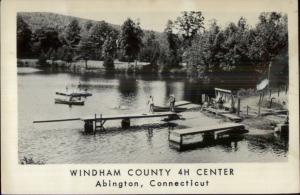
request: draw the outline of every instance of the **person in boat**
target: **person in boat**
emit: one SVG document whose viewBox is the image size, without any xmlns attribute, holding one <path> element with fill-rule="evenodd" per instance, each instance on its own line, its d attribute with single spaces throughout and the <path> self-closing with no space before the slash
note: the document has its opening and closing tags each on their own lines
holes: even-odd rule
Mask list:
<svg viewBox="0 0 300 195">
<path fill-rule="evenodd" d="M 170 105 L 170 111 L 173 112 L 174 112 L 175 106 L 175 102 L 176 100 L 174 95 L 173 94 L 171 95 L 170 96 L 168 101 Z"/>
<path fill-rule="evenodd" d="M 149 112 L 153 113 L 154 102 L 153 98 L 154 97 L 150 95 L 149 98 L 149 99 L 147 103 L 149 106 Z"/>
</svg>

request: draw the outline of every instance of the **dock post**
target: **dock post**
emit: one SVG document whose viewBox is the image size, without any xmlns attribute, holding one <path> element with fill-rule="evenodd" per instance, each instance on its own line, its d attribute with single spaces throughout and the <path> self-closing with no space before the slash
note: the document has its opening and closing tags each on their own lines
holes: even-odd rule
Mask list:
<svg viewBox="0 0 300 195">
<path fill-rule="evenodd" d="M 128 129 L 130 126 L 130 118 L 124 118 L 123 120 L 122 118 L 121 125 L 123 129 Z"/>
<path fill-rule="evenodd" d="M 247 104 L 247 117 L 249 113 L 249 108 L 250 108 Z"/>
<path fill-rule="evenodd" d="M 180 137 L 180 143 L 179 141 L 180 146 L 182 146 L 183 138 L 181 134 Z"/>
<path fill-rule="evenodd" d="M 100 126 L 101 130 L 104 130 L 102 122 L 102 112 L 100 115 Z"/>
<path fill-rule="evenodd" d="M 97 120 L 96 122 L 97 119 L 96 116 L 96 112 L 95 115 L 94 126 L 93 130 L 95 135 L 96 129 Z"/>
<path fill-rule="evenodd" d="M 240 98 L 238 98 L 237 112 L 237 116 L 241 115 L 240 114 Z"/>
</svg>

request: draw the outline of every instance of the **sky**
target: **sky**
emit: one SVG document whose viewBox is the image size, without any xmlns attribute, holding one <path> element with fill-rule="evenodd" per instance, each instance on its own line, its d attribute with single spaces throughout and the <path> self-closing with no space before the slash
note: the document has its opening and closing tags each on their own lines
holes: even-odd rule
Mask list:
<svg viewBox="0 0 300 195">
<path fill-rule="evenodd" d="M 166 26 L 166 24 L 169 19 L 174 20 L 181 15 L 180 11 L 169 11 L 171 12 L 164 11 L 154 12 L 156 11 L 146 12 L 137 12 L 139 11 L 133 12 L 116 12 L 112 13 L 106 12 L 97 12 L 99 13 L 91 12 L 84 12 L 55 12 L 61 14 L 74 16 L 87 19 L 91 19 L 101 21 L 99 20 L 104 20 L 109 23 L 120 25 L 125 21 L 128 17 L 134 20 L 140 19 L 139 20 L 142 28 L 144 29 L 157 31 L 162 32 Z M 254 27 L 258 21 L 258 17 L 260 13 L 256 12 L 252 13 L 248 12 L 231 12 L 223 13 L 203 12 L 205 27 L 208 27 L 209 21 L 212 19 L 216 19 L 218 24 L 222 27 L 225 27 L 228 23 L 232 22 L 237 23 L 237 22 L 241 16 L 246 17 L 247 21 L 250 26 Z"/>
</svg>

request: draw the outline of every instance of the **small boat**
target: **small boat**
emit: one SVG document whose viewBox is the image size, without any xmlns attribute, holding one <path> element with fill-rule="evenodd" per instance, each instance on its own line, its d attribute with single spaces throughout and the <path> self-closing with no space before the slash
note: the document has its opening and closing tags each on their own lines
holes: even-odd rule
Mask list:
<svg viewBox="0 0 300 195">
<path fill-rule="evenodd" d="M 152 106 L 152 111 L 155 112 L 166 112 L 170 111 L 170 107 L 162 106 L 154 106 L 156 105 Z M 176 107 L 174 109 L 175 112 L 184 112 L 182 111 L 188 110 L 186 108 Z"/>
<path fill-rule="evenodd" d="M 56 95 L 68 96 L 77 97 L 85 97 L 92 96 L 92 94 L 88 92 L 84 91 L 80 92 L 76 92 L 68 93 L 56 92 Z"/>
<path fill-rule="evenodd" d="M 84 101 L 82 100 L 75 99 L 73 98 L 67 99 L 55 98 L 55 102 L 56 104 L 60 104 L 75 105 L 84 105 Z"/>
</svg>

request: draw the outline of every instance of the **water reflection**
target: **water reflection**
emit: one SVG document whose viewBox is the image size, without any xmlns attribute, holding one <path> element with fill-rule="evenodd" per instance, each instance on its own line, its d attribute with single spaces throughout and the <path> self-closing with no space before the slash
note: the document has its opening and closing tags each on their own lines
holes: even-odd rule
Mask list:
<svg viewBox="0 0 300 195">
<path fill-rule="evenodd" d="M 119 86 L 118 88 L 121 94 L 125 97 L 132 96 L 136 96 L 138 88 L 137 86 L 137 82 L 136 78 L 128 76 L 121 76 L 119 79 Z"/>
</svg>

